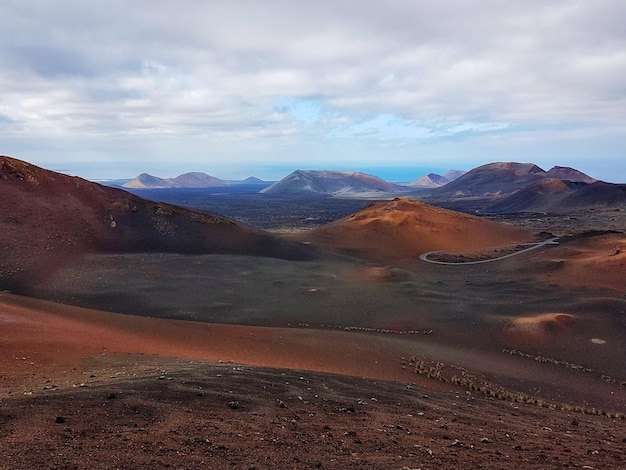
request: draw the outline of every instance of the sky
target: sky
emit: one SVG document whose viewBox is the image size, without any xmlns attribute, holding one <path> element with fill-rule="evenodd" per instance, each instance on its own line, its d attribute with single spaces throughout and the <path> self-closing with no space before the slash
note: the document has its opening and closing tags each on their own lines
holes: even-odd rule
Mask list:
<svg viewBox="0 0 626 470">
<path fill-rule="evenodd" d="M 499 0 L 329 0 L 306 1 L 292 0 L 112 0 L 96 2 L 62 0 L 0 0 L 3 36 L 0 46 L 0 152 L 54 170 L 93 179 L 133 177 L 143 172 L 166 178 L 197 170 L 225 179 L 244 178 L 251 175 L 272 181 L 298 169 L 320 169 L 368 172 L 392 181 L 411 181 L 429 172 L 471 168 L 494 161 L 534 162 L 546 170 L 555 165 L 571 166 L 605 181 L 626 183 L 626 3 L 622 0 L 526 0 L 522 2 Z"/>
</svg>

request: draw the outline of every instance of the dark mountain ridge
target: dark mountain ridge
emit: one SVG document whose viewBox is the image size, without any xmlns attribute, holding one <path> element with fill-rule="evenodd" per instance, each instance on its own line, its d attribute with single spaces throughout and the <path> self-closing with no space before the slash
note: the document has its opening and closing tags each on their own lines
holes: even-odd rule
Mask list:
<svg viewBox="0 0 626 470">
<path fill-rule="evenodd" d="M 559 213 L 582 209 L 606 207 L 617 207 L 621 206 L 626 210 L 626 186 L 598 181 L 592 183 L 555 179 L 546 179 L 519 190 L 486 207 L 482 212 L 489 213 L 537 212 L 548 212 Z"/>
<path fill-rule="evenodd" d="M 547 177 L 547 173 L 535 164 L 529 163 L 505 162 L 498 162 L 479 166 L 469 171 L 455 180 L 443 186 L 432 191 L 432 196 L 462 197 L 493 196 L 507 194 Z"/>
<path fill-rule="evenodd" d="M 432 191 L 423 200 L 433 204 L 442 204 L 459 210 L 489 213 L 539 212 L 563 212 L 600 207 L 626 208 L 626 186 L 599 181 L 573 168 L 556 166 L 547 171 L 532 163 L 498 162 L 480 166 L 468 172 L 454 181 Z"/>
</svg>

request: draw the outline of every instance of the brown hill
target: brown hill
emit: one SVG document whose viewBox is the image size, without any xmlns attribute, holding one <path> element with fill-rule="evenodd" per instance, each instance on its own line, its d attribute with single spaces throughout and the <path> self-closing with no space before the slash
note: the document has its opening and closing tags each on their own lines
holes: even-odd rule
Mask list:
<svg viewBox="0 0 626 470">
<path fill-rule="evenodd" d="M 469 171 L 455 180 L 433 191 L 433 196 L 438 197 L 491 197 L 510 193 L 547 177 L 547 173 L 539 167 L 531 163 L 503 162 L 497 162 L 480 166 Z"/>
<path fill-rule="evenodd" d="M 231 253 L 288 258 L 300 258 L 308 256 L 310 249 L 213 214 L 189 210 L 168 204 L 146 200 L 121 190 L 46 170 L 10 157 L 0 157 L 0 288 L 19 289 L 53 269 L 58 262 L 89 252 L 165 252 L 190 253 Z"/>
<path fill-rule="evenodd" d="M 352 253 L 377 261 L 388 259 L 417 259 L 421 253 L 434 250 L 476 248 L 508 245 L 533 239 L 533 235 L 525 230 L 486 220 L 473 216 L 432 206 L 414 200 L 397 198 L 391 201 L 371 204 L 361 211 L 348 217 L 299 235 L 299 239 L 347 253 Z"/>
<path fill-rule="evenodd" d="M 574 168 L 556 166 L 546 171 L 531 163 L 497 162 L 480 166 L 466 173 L 450 183 L 435 189 L 423 200 L 454 209 L 468 211 L 478 211 L 488 213 L 541 212 L 559 213 L 576 210 L 600 207 L 621 207 L 626 205 L 626 185 L 613 184 L 596 180 Z"/>
<path fill-rule="evenodd" d="M 597 180 L 576 169 L 569 167 L 555 166 L 546 172 L 547 176 L 551 178 L 557 178 L 563 180 L 570 181 L 574 181 L 588 183 L 592 183 L 597 181 Z"/>
<path fill-rule="evenodd" d="M 438 197 L 494 197 L 507 195 L 541 182 L 545 180 L 555 179 L 567 182 L 575 182 L 591 184 L 598 181 L 575 169 L 567 167 L 556 166 L 547 171 L 531 163 L 503 162 L 496 162 L 483 165 L 475 168 L 459 177 L 453 181 L 433 191 L 433 196 Z"/>
<path fill-rule="evenodd" d="M 532 184 L 500 199 L 495 203 L 487 207 L 483 212 L 492 213 L 533 212 L 552 212 L 556 213 L 598 207 L 621 207 L 626 208 L 626 185 L 613 184 L 600 181 L 595 181 L 591 183 L 563 179 L 549 178 Z"/>
<path fill-rule="evenodd" d="M 542 180 L 520 189 L 504 197 L 488 207 L 483 211 L 491 213 L 506 213 L 524 211 L 533 211 L 537 212 L 548 211 L 559 204 L 563 198 L 575 191 L 576 183 L 552 178 Z"/>
</svg>

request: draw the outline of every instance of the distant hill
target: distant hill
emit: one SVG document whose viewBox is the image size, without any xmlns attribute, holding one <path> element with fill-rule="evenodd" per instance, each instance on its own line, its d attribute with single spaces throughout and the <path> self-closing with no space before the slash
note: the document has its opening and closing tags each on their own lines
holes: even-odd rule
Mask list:
<svg viewBox="0 0 626 470">
<path fill-rule="evenodd" d="M 538 181 L 547 177 L 546 171 L 531 163 L 498 162 L 480 166 L 469 171 L 453 181 L 432 191 L 433 196 L 460 197 L 493 196 L 512 193 L 516 190 Z"/>
<path fill-rule="evenodd" d="M 325 171 L 308 170 L 298 170 L 261 191 L 266 194 L 324 194 L 337 196 L 346 195 L 361 195 L 367 193 L 395 193 L 408 191 L 410 188 L 391 183 L 372 175 L 359 172 Z"/>
<path fill-rule="evenodd" d="M 252 176 L 242 180 L 229 180 L 230 183 L 246 185 L 256 185 L 267 184 L 268 182 Z"/>
<path fill-rule="evenodd" d="M 548 206 L 552 206 L 560 201 L 564 197 L 574 191 L 577 183 L 569 182 L 553 178 L 536 181 L 525 187 L 517 190 L 483 209 L 484 212 L 499 213 L 510 213 L 524 211 L 544 212 L 549 210 Z"/>
<path fill-rule="evenodd" d="M 547 176 L 551 178 L 576 182 L 593 183 L 597 181 L 596 179 L 592 178 L 584 173 L 569 167 L 555 166 L 546 172 Z"/>
<path fill-rule="evenodd" d="M 196 188 L 218 186 L 224 185 L 224 182 L 220 179 L 201 172 L 191 172 L 189 173 L 182 174 L 170 180 L 178 187 L 191 188 Z"/>
<path fill-rule="evenodd" d="M 465 211 L 471 209 L 488 213 L 525 212 L 564 212 L 595 207 L 626 207 L 625 185 L 619 185 L 599 181 L 578 170 L 568 167 L 556 166 L 547 171 L 532 163 L 499 162 L 483 165 L 471 170 L 452 182 L 432 190 L 429 197 L 423 199 L 437 204 L 443 201 L 456 201 L 457 205 L 463 205 Z"/>
<path fill-rule="evenodd" d="M 553 178 L 570 181 L 592 183 L 596 180 L 574 168 L 555 166 L 547 172 L 538 166 L 532 163 L 500 162 L 487 164 L 474 168 L 448 184 L 434 190 L 432 194 L 436 196 L 453 196 L 457 197 L 464 196 L 478 197 L 506 195 L 540 181 Z"/>
<path fill-rule="evenodd" d="M 411 187 L 420 188 L 436 188 L 444 185 L 451 182 L 441 175 L 433 173 L 429 173 L 409 183 L 407 186 Z"/>
<path fill-rule="evenodd" d="M 444 172 L 441 176 L 448 180 L 450 182 L 455 180 L 466 173 L 466 171 L 458 170 L 446 170 L 448 171 Z"/>
<path fill-rule="evenodd" d="M 558 213 L 591 208 L 614 207 L 622 207 L 626 210 L 626 184 L 621 185 L 597 181 L 591 183 L 552 178 L 542 180 L 527 187 L 520 189 L 509 195 L 486 207 L 482 212 L 491 213 L 536 212 L 551 212 Z"/>
<path fill-rule="evenodd" d="M 165 252 L 188 253 L 229 253 L 286 258 L 308 257 L 309 250 L 305 247 L 217 215 L 191 210 L 168 204 L 149 201 L 121 190 L 43 169 L 10 157 L 0 157 L 0 289 L 24 289 L 37 278 L 48 275 L 58 264 L 77 256 L 95 252 Z"/>
<path fill-rule="evenodd" d="M 166 179 L 157 177 L 144 173 L 121 185 L 123 188 L 134 189 L 154 189 L 177 188 L 200 188 L 223 187 L 238 185 L 261 185 L 270 183 L 254 177 L 249 177 L 243 180 L 223 180 L 205 173 L 199 172 L 188 172 L 180 175 L 174 178 L 168 178 Z"/>
<path fill-rule="evenodd" d="M 433 250 L 477 248 L 513 244 L 523 241 L 531 241 L 534 236 L 528 231 L 474 216 L 437 207 L 409 199 L 396 199 L 390 201 L 373 203 L 357 213 L 334 222 L 300 234 L 299 239 L 319 246 L 355 254 L 377 262 L 386 262 L 390 259 L 416 260 L 421 253 Z"/>
<path fill-rule="evenodd" d="M 138 189 L 145 188 L 161 188 L 174 187 L 175 185 L 172 180 L 168 180 L 157 177 L 151 175 L 146 173 L 142 173 L 133 179 L 122 185 L 123 187 L 128 188 Z"/>
<path fill-rule="evenodd" d="M 419 178 L 408 184 L 407 186 L 415 188 L 435 188 L 440 187 L 444 185 L 453 181 L 464 174 L 465 172 L 458 170 L 449 170 L 441 175 L 433 173 L 430 173 Z"/>
</svg>

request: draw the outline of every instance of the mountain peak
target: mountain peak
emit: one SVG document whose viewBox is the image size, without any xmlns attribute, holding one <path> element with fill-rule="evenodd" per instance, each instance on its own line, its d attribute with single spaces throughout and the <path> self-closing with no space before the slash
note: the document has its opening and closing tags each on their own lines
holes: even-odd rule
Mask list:
<svg viewBox="0 0 626 470">
<path fill-rule="evenodd" d="M 182 174 L 170 180 L 172 182 L 177 186 L 190 188 L 194 187 L 197 188 L 215 186 L 223 186 L 226 184 L 221 179 L 214 177 L 202 172 L 187 172 L 189 173 Z"/>
<path fill-rule="evenodd" d="M 430 173 L 415 180 L 408 184 L 408 186 L 420 188 L 435 188 L 440 187 L 448 183 L 449 181 L 448 179 L 441 175 L 433 173 Z"/>
<path fill-rule="evenodd" d="M 535 164 L 531 163 L 507 162 L 495 162 L 493 163 L 489 163 L 478 167 L 474 170 L 492 170 L 506 172 L 511 172 L 517 176 L 537 174 L 544 174 L 547 172 Z"/>
<path fill-rule="evenodd" d="M 136 177 L 132 180 L 122 185 L 124 186 L 122 187 L 135 189 L 156 188 L 166 188 L 171 186 L 168 180 L 163 179 L 146 173 L 142 173 Z"/>
<path fill-rule="evenodd" d="M 580 171 L 570 167 L 558 166 L 553 166 L 547 173 L 550 177 L 565 180 L 577 182 L 592 183 L 598 180 L 591 177 Z"/>
<path fill-rule="evenodd" d="M 288 193 L 344 195 L 370 193 L 390 193 L 406 191 L 403 187 L 386 181 L 376 176 L 365 173 L 328 170 L 297 170 L 260 192 L 270 194 Z"/>
<path fill-rule="evenodd" d="M 215 186 L 225 186 L 227 183 L 217 178 L 201 172 L 188 172 L 180 175 L 174 178 L 168 178 L 166 179 L 153 176 L 147 173 L 142 173 L 130 181 L 122 185 L 124 188 L 137 189 L 183 188 L 201 188 Z"/>
<path fill-rule="evenodd" d="M 507 194 L 548 176 L 543 169 L 532 163 L 504 162 L 494 162 L 474 168 L 453 181 L 442 187 L 434 190 L 437 196 L 454 197 L 475 196 L 486 197 Z"/>
</svg>

